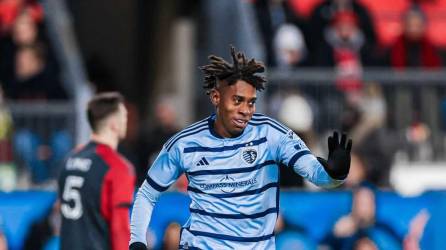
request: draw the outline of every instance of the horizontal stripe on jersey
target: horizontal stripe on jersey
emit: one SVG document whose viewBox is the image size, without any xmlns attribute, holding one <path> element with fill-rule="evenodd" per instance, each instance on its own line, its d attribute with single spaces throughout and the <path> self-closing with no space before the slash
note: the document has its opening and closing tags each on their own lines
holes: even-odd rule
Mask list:
<svg viewBox="0 0 446 250">
<path fill-rule="evenodd" d="M 195 213 L 216 218 L 233 219 L 251 219 L 260 218 L 265 216 L 271 213 L 276 213 L 278 212 L 278 208 L 274 207 L 275 208 L 270 208 L 262 212 L 251 214 L 227 214 L 213 213 L 207 212 L 203 210 L 195 209 L 191 208 L 190 211 L 191 213 Z"/>
<path fill-rule="evenodd" d="M 225 151 L 234 150 L 244 147 L 253 146 L 259 145 L 266 142 L 268 138 L 264 137 L 260 138 L 260 139 L 248 142 L 233 145 L 229 146 L 217 147 L 204 147 L 200 146 L 192 147 L 188 147 L 183 150 L 184 153 L 199 152 L 221 152 Z"/>
<path fill-rule="evenodd" d="M 201 170 L 192 172 L 188 172 L 189 177 L 190 176 L 209 175 L 220 175 L 233 174 L 250 172 L 261 169 L 262 168 L 269 165 L 273 165 L 277 163 L 273 160 L 269 160 L 262 163 L 256 165 L 252 167 L 239 168 L 227 169 L 204 170 Z"/>
<path fill-rule="evenodd" d="M 194 235 L 197 236 L 201 236 L 213 238 L 217 239 L 233 241 L 244 242 L 255 242 L 267 240 L 274 236 L 274 233 L 262 236 L 254 237 L 245 237 L 233 236 L 221 234 L 206 232 L 187 229 L 185 229 Z"/>
</svg>

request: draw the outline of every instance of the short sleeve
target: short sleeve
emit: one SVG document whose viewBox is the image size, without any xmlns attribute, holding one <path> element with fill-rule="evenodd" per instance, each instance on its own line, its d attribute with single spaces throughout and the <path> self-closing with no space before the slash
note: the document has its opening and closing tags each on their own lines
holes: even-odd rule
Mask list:
<svg viewBox="0 0 446 250">
<path fill-rule="evenodd" d="M 148 171 L 147 175 L 146 180 L 151 187 L 160 192 L 167 190 L 171 184 L 177 180 L 183 172 L 183 167 L 180 160 L 180 152 L 176 146 L 168 150 L 164 147 Z"/>
</svg>

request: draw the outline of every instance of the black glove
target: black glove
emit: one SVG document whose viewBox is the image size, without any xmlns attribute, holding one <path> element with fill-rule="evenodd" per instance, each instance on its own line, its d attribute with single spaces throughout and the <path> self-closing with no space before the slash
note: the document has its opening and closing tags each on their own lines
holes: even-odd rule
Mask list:
<svg viewBox="0 0 446 250">
<path fill-rule="evenodd" d="M 130 243 L 129 250 L 147 250 L 147 248 L 145 244 L 141 242 L 133 242 L 131 245 Z"/>
<path fill-rule="evenodd" d="M 351 158 L 350 154 L 352 146 L 352 141 L 350 138 L 347 143 L 347 134 L 343 133 L 339 142 L 339 136 L 337 132 L 333 132 L 333 136 L 328 136 L 328 147 L 329 151 L 328 160 L 323 159 L 318 157 L 319 162 L 323 165 L 325 170 L 333 179 L 342 180 L 346 178 L 349 172 Z"/>
</svg>

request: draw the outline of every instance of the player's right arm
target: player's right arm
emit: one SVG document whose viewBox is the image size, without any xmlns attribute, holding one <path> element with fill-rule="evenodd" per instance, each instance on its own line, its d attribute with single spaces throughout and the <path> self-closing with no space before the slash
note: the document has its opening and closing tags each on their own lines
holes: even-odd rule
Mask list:
<svg viewBox="0 0 446 250">
<path fill-rule="evenodd" d="M 164 147 L 149 170 L 146 179 L 138 191 L 136 197 L 131 216 L 131 223 L 130 227 L 131 231 L 130 244 L 129 249 L 134 250 L 147 249 L 146 234 L 151 217 L 153 209 L 161 193 L 167 189 L 182 173 L 182 167 L 179 160 L 179 150 L 176 146 L 167 151 Z"/>
</svg>

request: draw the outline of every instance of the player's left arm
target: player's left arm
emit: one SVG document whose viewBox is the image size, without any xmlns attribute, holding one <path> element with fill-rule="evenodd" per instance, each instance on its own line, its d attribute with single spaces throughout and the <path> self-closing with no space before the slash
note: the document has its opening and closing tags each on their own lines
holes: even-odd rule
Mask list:
<svg viewBox="0 0 446 250">
<path fill-rule="evenodd" d="M 107 174 L 106 179 L 106 183 L 104 184 L 103 197 L 107 197 L 108 201 L 103 201 L 103 214 L 107 214 L 109 228 L 109 232 L 111 243 L 111 249 L 116 250 L 127 249 L 130 236 L 130 228 L 129 209 L 132 203 L 135 186 L 135 177 L 130 168 L 124 168 L 124 166 L 112 167 Z"/>
<path fill-rule="evenodd" d="M 346 144 L 346 135 L 343 135 L 340 143 L 338 136 L 329 137 L 329 156 L 327 160 L 313 155 L 312 153 L 302 140 L 293 132 L 290 130 L 286 135 L 280 135 L 277 141 L 276 152 L 277 157 L 276 161 L 280 162 L 289 167 L 292 167 L 295 172 L 308 180 L 318 186 L 326 188 L 332 188 L 341 185 L 348 174 L 350 166 L 350 160 L 351 140 Z"/>
</svg>

